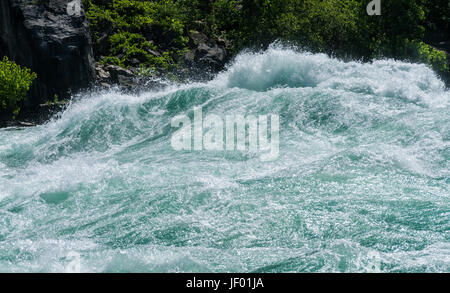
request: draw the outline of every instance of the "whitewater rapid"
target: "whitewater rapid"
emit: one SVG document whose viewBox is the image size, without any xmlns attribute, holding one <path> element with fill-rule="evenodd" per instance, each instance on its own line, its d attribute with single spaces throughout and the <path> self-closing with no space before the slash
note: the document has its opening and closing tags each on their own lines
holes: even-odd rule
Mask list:
<svg viewBox="0 0 450 293">
<path fill-rule="evenodd" d="M 63 272 L 73 267 L 74 257 L 78 262 L 78 269 L 83 272 L 446 272 L 450 271 L 450 93 L 433 71 L 424 65 L 381 59 L 371 63 L 345 62 L 322 55 L 273 47 L 261 53 L 242 53 L 221 73 L 209 82 L 174 85 L 136 95 L 126 95 L 117 91 L 93 92 L 78 96 L 60 116 L 43 125 L 31 128 L 9 128 L 0 130 L 0 272 Z M 171 118 L 184 114 L 192 117 L 194 108 L 201 106 L 205 115 L 278 115 L 280 119 L 279 158 L 270 162 L 261 162 L 257 154 L 247 151 L 175 151 L 169 142 L 175 130 L 171 125 Z"/>
</svg>

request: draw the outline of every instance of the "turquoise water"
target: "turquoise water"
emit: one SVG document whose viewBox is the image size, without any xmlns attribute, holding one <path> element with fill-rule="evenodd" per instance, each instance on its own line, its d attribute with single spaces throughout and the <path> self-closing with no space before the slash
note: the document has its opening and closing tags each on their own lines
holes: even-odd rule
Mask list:
<svg viewBox="0 0 450 293">
<path fill-rule="evenodd" d="M 41 126 L 26 129 L 10 128 L 0 130 L 0 272 L 64 272 L 71 265 L 73 253 L 78 255 L 79 269 L 84 272 L 446 272 L 450 271 L 450 93 L 427 66 L 387 60 L 370 63 L 344 62 L 321 55 L 298 52 L 274 47 L 262 53 L 241 53 L 228 69 L 209 82 L 175 85 L 133 96 L 114 91 L 88 94 L 77 98 L 60 117 Z M 202 105 L 204 114 L 280 115 L 280 152 L 277 160 L 262 163 L 257 154 L 245 151 L 174 151 L 169 142 L 174 131 L 170 124 L 174 116 L 186 113 L 191 116 L 193 107 Z"/>
</svg>

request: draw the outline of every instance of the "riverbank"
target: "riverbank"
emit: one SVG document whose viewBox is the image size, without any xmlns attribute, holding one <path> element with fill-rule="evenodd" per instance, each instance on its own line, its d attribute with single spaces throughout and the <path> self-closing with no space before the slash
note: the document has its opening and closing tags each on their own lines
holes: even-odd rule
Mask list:
<svg viewBox="0 0 450 293">
<path fill-rule="evenodd" d="M 446 32 L 449 27 L 446 16 L 449 9 L 443 1 L 383 1 L 383 16 L 367 16 L 365 6 L 367 2 L 354 0 L 336 1 L 306 1 L 300 5 L 295 5 L 294 1 L 278 1 L 268 5 L 258 1 L 226 0 L 200 2 L 188 1 L 83 0 L 75 13 L 67 13 L 68 0 L 45 0 L 33 1 L 5 0 L 0 3 L 0 16 L 3 21 L 0 27 L 0 55 L 8 56 L 22 66 L 29 68 L 38 75 L 21 107 L 20 121 L 31 123 L 41 123 L 54 114 L 44 106 L 55 101 L 69 100 L 74 94 L 96 88 L 109 88 L 118 87 L 127 92 L 144 90 L 156 86 L 155 80 L 164 79 L 181 82 L 196 80 L 209 80 L 222 70 L 242 50 L 259 51 L 267 49 L 274 41 L 315 53 L 324 53 L 343 60 L 359 60 L 366 62 L 387 58 L 428 64 L 449 86 L 450 82 L 450 69 L 449 41 Z M 16 124 L 6 115 L 0 115 L 3 119 L 3 125 Z"/>
</svg>

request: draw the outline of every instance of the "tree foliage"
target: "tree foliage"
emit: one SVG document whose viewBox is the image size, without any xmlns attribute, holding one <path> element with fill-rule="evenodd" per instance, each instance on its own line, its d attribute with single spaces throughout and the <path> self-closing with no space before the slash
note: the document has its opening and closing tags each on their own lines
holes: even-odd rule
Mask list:
<svg viewBox="0 0 450 293">
<path fill-rule="evenodd" d="M 439 70 L 446 68 L 446 54 L 419 43 L 424 39 L 425 32 L 448 28 L 449 22 L 449 11 L 448 0 L 382 0 L 382 16 L 368 16 L 366 12 L 367 0 L 151 0 L 83 0 L 89 8 L 87 13 L 91 26 L 96 47 L 103 47 L 104 62 L 110 62 L 125 66 L 130 65 L 130 60 L 134 59 L 151 68 L 167 70 L 175 67 L 183 60 L 182 56 L 190 47 L 188 34 L 192 30 L 198 30 L 216 39 L 226 40 L 229 50 L 236 52 L 241 49 L 251 47 L 256 48 L 264 47 L 277 40 L 294 44 L 316 52 L 324 52 L 341 57 L 361 58 L 366 60 L 382 57 L 390 57 L 425 62 Z"/>
<path fill-rule="evenodd" d="M 20 103 L 24 100 L 29 89 L 33 82 L 37 77 L 36 73 L 32 73 L 29 68 L 23 68 L 7 58 L 5 56 L 1 62 L 0 60 L 0 112 L 5 112 L 12 115 L 13 119 L 17 116 L 20 110 Z"/>
</svg>

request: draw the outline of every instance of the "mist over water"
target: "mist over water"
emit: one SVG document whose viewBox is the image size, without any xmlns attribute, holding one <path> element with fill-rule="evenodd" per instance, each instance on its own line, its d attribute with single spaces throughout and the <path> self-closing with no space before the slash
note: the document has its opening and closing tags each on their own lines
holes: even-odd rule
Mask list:
<svg viewBox="0 0 450 293">
<path fill-rule="evenodd" d="M 100 93 L 93 92 L 77 99 L 60 117 L 44 125 L 26 129 L 10 128 L 0 130 L 0 272 L 62 272 L 70 263 L 69 252 L 80 254 L 80 267 L 83 272 L 435 272 L 450 271 L 450 93 L 432 70 L 423 65 L 384 60 L 371 63 L 343 62 L 326 56 L 273 47 L 262 53 L 241 53 L 224 72 L 210 82 L 176 85 L 134 96 L 113 91 Z M 169 124 L 174 116 L 187 113 L 192 118 L 194 106 L 202 106 L 204 114 L 280 115 L 280 151 L 278 159 L 272 162 L 261 162 L 258 155 L 250 152 L 204 151 L 174 151 L 169 141 L 175 129 Z"/>
</svg>

